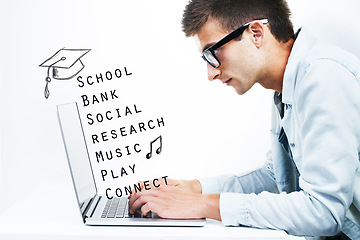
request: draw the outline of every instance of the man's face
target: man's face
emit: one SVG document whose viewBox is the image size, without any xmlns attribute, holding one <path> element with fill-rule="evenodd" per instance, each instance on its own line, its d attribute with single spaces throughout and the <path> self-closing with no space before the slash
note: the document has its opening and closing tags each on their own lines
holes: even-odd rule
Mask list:
<svg viewBox="0 0 360 240">
<path fill-rule="evenodd" d="M 210 81 L 218 79 L 225 84 L 234 88 L 238 94 L 242 95 L 250 89 L 255 83 L 259 81 L 261 73 L 260 62 L 260 53 L 257 47 L 253 43 L 251 34 L 250 34 L 245 30 L 242 36 L 241 41 L 233 40 L 220 47 L 216 55 L 221 63 L 220 68 L 215 68 L 207 63 L 208 78 Z M 204 49 L 210 47 L 228 34 L 215 19 L 209 19 L 199 32 L 195 36 L 199 51 L 202 53 Z"/>
</svg>

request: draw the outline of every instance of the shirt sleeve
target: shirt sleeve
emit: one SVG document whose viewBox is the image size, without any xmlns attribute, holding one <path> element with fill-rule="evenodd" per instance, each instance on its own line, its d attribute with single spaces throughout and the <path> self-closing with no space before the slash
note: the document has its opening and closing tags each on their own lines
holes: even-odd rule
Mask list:
<svg viewBox="0 0 360 240">
<path fill-rule="evenodd" d="M 268 166 L 263 167 L 246 174 L 237 176 L 238 175 L 227 175 L 209 178 L 198 179 L 202 187 L 202 194 L 215 193 L 229 192 L 240 193 L 259 193 L 265 190 L 271 192 L 278 192 L 276 184 L 269 171 L 270 170 Z"/>
<path fill-rule="evenodd" d="M 265 191 L 258 194 L 220 193 L 220 214 L 224 224 L 233 226 L 242 225 L 260 228 L 281 229 L 293 235 L 327 236 L 336 235 L 340 230 L 345 218 L 346 213 L 352 201 L 355 173 L 359 165 L 359 141 L 360 137 L 358 124 L 360 123 L 360 87 L 354 75 L 343 66 L 332 60 L 322 59 L 315 62 L 307 68 L 303 79 L 299 82 L 294 96 L 295 100 L 292 109 L 299 124 L 296 130 L 300 135 L 301 149 L 297 149 L 294 159 L 300 173 L 299 183 L 301 190 L 296 192 L 275 194 Z M 297 162 L 297 158 L 302 160 Z"/>
</svg>

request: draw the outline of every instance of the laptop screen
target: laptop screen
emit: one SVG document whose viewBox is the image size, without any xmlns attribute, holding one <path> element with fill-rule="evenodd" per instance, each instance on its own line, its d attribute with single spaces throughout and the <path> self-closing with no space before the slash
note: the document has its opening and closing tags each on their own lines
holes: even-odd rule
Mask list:
<svg viewBox="0 0 360 240">
<path fill-rule="evenodd" d="M 90 160 L 85 139 L 80 117 L 77 104 L 75 102 L 57 106 L 57 111 L 66 152 L 69 165 L 78 201 L 80 207 L 82 207 L 83 203 L 96 195 L 97 191 L 94 178 L 92 171 Z"/>
</svg>

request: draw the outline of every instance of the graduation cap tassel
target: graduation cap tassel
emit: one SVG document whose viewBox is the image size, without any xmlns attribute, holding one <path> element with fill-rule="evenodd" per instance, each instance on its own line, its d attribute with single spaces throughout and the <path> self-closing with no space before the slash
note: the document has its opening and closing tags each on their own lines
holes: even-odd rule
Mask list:
<svg viewBox="0 0 360 240">
<path fill-rule="evenodd" d="M 49 87 L 48 89 L 48 85 L 51 81 L 51 78 L 49 77 L 50 75 L 50 71 L 51 67 L 61 61 L 67 60 L 65 59 L 67 58 L 63 57 L 62 58 L 52 64 L 48 67 L 47 73 L 47 77 L 45 78 L 46 84 L 45 88 L 44 93 L 45 98 L 48 99 L 50 94 Z"/>
<path fill-rule="evenodd" d="M 46 84 L 44 92 L 45 97 L 47 100 L 50 94 L 48 87 L 48 85 L 51 81 L 51 78 L 50 77 L 46 77 L 45 81 L 46 79 Z"/>
<path fill-rule="evenodd" d="M 48 67 L 47 73 L 47 77 L 45 78 L 46 84 L 45 88 L 44 93 L 45 98 L 48 99 L 50 94 L 49 87 L 48 89 L 48 85 L 51 81 L 51 78 L 49 77 L 50 73 L 50 68 L 51 68 L 53 64 L 52 65 Z"/>
</svg>

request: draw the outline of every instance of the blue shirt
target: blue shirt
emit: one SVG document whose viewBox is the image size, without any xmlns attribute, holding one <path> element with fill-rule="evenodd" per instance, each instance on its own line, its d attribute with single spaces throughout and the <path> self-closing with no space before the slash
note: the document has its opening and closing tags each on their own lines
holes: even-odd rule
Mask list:
<svg viewBox="0 0 360 240">
<path fill-rule="evenodd" d="M 245 175 L 223 176 L 199 180 L 202 186 L 203 193 L 220 193 L 220 212 L 223 224 L 234 226 L 242 225 L 260 228 L 281 229 L 293 235 L 312 236 L 332 236 L 342 231 L 353 239 L 360 239 L 360 153 L 360 61 L 352 55 L 330 44 L 316 40 L 306 29 L 301 29 L 293 47 L 286 68 L 283 81 L 282 101 L 284 105 L 284 117 L 280 118 L 278 110 L 273 105 L 271 131 L 271 149 L 264 167 Z"/>
</svg>

